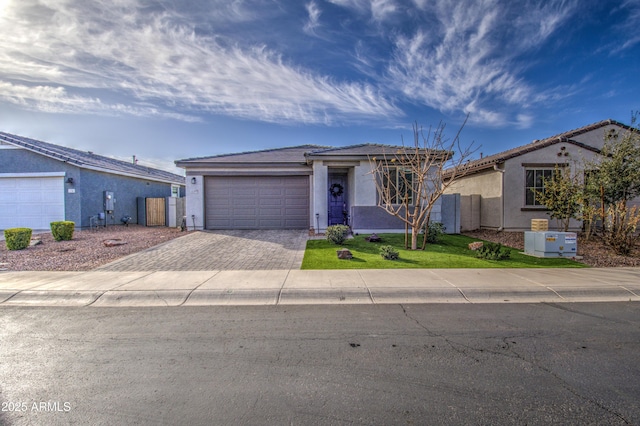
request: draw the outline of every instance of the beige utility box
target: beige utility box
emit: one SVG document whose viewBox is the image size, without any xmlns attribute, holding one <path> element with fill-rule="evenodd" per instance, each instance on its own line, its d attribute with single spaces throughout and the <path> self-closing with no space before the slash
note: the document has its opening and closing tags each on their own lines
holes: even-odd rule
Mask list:
<svg viewBox="0 0 640 426">
<path fill-rule="evenodd" d="M 531 231 L 537 232 L 544 231 L 548 231 L 548 220 L 546 219 L 532 219 L 531 222 Z"/>
</svg>

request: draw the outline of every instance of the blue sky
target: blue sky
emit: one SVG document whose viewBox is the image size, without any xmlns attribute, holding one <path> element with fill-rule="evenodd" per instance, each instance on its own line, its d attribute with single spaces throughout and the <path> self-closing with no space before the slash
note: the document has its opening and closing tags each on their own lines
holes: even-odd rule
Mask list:
<svg viewBox="0 0 640 426">
<path fill-rule="evenodd" d="M 411 123 L 427 126 L 445 122 L 452 137 L 468 113 L 470 118 L 461 135 L 463 144 L 479 146 L 478 152 L 487 155 L 609 118 L 628 123 L 633 110 L 640 110 L 640 1 L 564 0 L 560 1 L 458 0 L 196 0 L 192 1 L 164 0 L 0 0 L 0 130 L 123 159 L 136 155 L 142 164 L 174 170 L 171 163 L 177 159 L 304 144 L 341 146 L 368 142 L 394 144 L 412 140 Z"/>
</svg>

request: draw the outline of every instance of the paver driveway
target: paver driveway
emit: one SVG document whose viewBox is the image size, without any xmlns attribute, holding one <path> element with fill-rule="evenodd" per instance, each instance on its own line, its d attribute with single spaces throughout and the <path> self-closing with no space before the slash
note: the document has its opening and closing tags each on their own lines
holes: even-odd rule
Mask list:
<svg viewBox="0 0 640 426">
<path fill-rule="evenodd" d="M 192 233 L 118 260 L 98 268 L 95 270 L 114 271 L 181 271 L 242 270 L 300 269 L 308 236 L 308 230 L 235 230 L 233 231 L 205 231 Z"/>
</svg>

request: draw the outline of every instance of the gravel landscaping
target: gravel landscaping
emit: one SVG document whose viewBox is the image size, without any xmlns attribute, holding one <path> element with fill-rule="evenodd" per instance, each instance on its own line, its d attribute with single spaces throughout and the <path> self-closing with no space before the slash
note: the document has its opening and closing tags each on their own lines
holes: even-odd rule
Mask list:
<svg viewBox="0 0 640 426">
<path fill-rule="evenodd" d="M 162 227 L 144 227 L 136 225 L 124 226 L 119 225 L 95 230 L 75 231 L 72 241 L 55 242 L 50 233 L 33 235 L 34 239 L 40 239 L 41 244 L 30 247 L 24 250 L 12 251 L 7 250 L 4 241 L 0 241 L 0 270 L 17 271 L 88 271 L 130 254 L 138 252 L 186 234 L 178 229 Z M 584 258 L 580 261 L 593 267 L 607 267 L 640 266 L 640 250 L 637 246 L 630 257 L 617 255 L 595 238 L 588 242 L 580 238 L 578 244 L 578 254 Z M 497 242 L 520 250 L 524 250 L 524 233 L 517 232 L 475 231 L 464 234 L 473 238 Z M 104 242 L 109 240 L 124 244 L 107 247 Z"/>
<path fill-rule="evenodd" d="M 640 248 L 637 244 L 630 256 L 621 256 L 616 254 L 596 237 L 591 237 L 590 241 L 586 241 L 579 235 L 578 242 L 578 255 L 583 257 L 578 261 L 593 267 L 635 267 L 640 266 Z M 500 243 L 520 250 L 524 250 L 524 232 L 502 232 L 483 230 L 482 231 L 466 232 L 463 234 L 473 238 Z"/>
<path fill-rule="evenodd" d="M 137 225 L 131 225 L 127 227 L 122 225 L 117 225 L 95 230 L 74 231 L 73 240 L 56 242 L 50 232 L 33 235 L 32 239 L 40 239 L 41 243 L 22 250 L 8 251 L 4 241 L 0 241 L 0 270 L 19 271 L 87 271 L 111 262 L 127 255 L 141 251 L 170 240 L 188 234 L 175 228 L 159 227 L 145 227 Z M 112 240 L 116 245 L 107 247 L 104 242 Z"/>
</svg>

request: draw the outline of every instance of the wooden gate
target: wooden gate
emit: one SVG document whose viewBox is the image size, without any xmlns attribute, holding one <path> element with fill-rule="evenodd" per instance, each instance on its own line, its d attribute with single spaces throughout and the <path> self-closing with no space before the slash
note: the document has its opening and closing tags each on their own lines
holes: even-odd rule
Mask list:
<svg viewBox="0 0 640 426">
<path fill-rule="evenodd" d="M 165 198 L 146 198 L 146 226 L 165 226 Z"/>
</svg>

